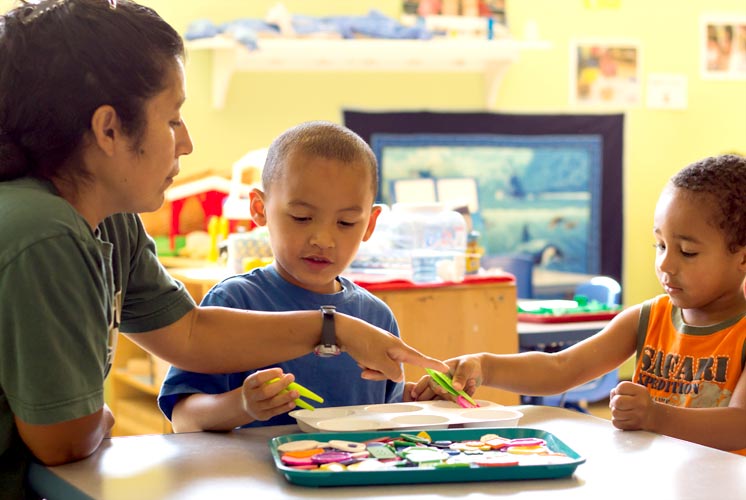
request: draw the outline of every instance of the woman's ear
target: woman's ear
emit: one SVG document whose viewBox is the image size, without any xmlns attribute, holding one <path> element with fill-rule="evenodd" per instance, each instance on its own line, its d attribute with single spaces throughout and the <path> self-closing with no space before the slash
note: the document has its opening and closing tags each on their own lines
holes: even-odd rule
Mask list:
<svg viewBox="0 0 746 500">
<path fill-rule="evenodd" d="M 265 226 L 267 222 L 266 214 L 265 193 L 257 188 L 255 188 L 250 191 L 249 197 L 250 203 L 250 214 L 253 221 L 259 226 Z"/>
<path fill-rule="evenodd" d="M 121 137 L 121 124 L 116 110 L 111 105 L 102 105 L 95 110 L 91 119 L 91 130 L 96 144 L 109 156 L 113 156 L 115 149 L 115 140 Z"/>
<path fill-rule="evenodd" d="M 363 242 L 367 241 L 371 236 L 376 226 L 377 220 L 382 211 L 382 207 L 379 205 L 373 205 L 369 219 L 367 227 L 362 239 Z"/>
</svg>

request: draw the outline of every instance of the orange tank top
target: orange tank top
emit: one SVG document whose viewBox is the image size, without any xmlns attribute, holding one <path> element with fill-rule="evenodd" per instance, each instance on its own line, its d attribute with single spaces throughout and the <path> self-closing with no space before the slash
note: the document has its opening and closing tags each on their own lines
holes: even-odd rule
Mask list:
<svg viewBox="0 0 746 500">
<path fill-rule="evenodd" d="M 733 392 L 743 372 L 746 361 L 746 317 L 742 315 L 712 326 L 696 327 L 684 323 L 680 309 L 674 306 L 667 295 L 662 295 L 643 303 L 638 330 L 637 353 L 634 382 L 645 386 L 655 401 L 681 407 L 699 408 L 728 406 Z M 735 453 L 746 455 L 746 448 Z"/>
</svg>

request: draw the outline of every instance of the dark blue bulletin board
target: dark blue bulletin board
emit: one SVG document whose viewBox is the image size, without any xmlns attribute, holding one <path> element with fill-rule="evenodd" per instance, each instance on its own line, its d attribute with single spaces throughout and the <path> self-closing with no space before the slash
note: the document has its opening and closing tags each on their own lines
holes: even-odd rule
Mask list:
<svg viewBox="0 0 746 500">
<path fill-rule="evenodd" d="M 370 112 L 344 111 L 344 124 L 370 143 L 379 161 L 379 202 L 390 203 L 396 201 L 392 186 L 402 179 L 432 179 L 436 187 L 442 180 L 472 179 L 478 200 L 474 223 L 482 235 L 480 243 L 485 249 L 486 257 L 521 254 L 534 256 L 537 265 L 560 271 L 589 274 L 603 274 L 621 281 L 623 115 L 524 115 L 477 112 L 471 113 L 445 112 Z"/>
</svg>

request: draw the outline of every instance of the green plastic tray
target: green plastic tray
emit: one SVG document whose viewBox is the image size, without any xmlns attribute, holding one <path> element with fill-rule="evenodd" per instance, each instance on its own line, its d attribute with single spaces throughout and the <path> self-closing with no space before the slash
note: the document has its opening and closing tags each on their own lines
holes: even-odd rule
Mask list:
<svg viewBox="0 0 746 500">
<path fill-rule="evenodd" d="M 396 436 L 400 431 L 351 432 L 337 433 L 302 433 L 286 435 L 273 438 L 269 443 L 276 467 L 290 483 L 305 486 L 341 486 L 428 483 L 508 480 L 550 479 L 571 476 L 579 465 L 586 461 L 554 435 L 546 431 L 529 428 L 472 428 L 460 429 L 427 430 L 434 440 L 462 441 L 479 439 L 483 434 L 494 433 L 510 439 L 533 437 L 544 439 L 551 450 L 566 454 L 572 461 L 559 464 L 495 467 L 439 469 L 412 468 L 378 471 L 352 471 L 334 472 L 296 469 L 284 465 L 280 459 L 279 445 L 291 441 L 313 439 L 323 442 L 334 439 L 353 441 L 365 441 L 385 436 Z"/>
</svg>

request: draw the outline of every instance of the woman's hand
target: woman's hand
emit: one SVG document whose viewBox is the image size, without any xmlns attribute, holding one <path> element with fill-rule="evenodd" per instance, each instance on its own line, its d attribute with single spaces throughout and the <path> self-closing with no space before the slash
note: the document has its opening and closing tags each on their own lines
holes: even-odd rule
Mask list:
<svg viewBox="0 0 746 500">
<path fill-rule="evenodd" d="M 389 379 L 395 381 L 403 380 L 402 362 L 426 368 L 430 368 L 441 371 L 447 371 L 448 367 L 442 362 L 423 354 L 406 344 L 402 340 L 388 332 L 356 318 L 344 314 L 336 313 L 336 320 L 337 336 L 341 348 L 356 360 L 363 371 L 361 377 L 370 380 L 382 380 Z"/>
</svg>

